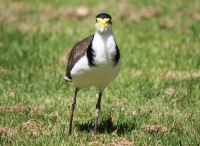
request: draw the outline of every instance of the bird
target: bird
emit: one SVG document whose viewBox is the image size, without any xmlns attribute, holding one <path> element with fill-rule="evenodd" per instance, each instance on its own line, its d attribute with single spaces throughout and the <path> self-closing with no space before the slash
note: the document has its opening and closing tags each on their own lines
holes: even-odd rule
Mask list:
<svg viewBox="0 0 200 146">
<path fill-rule="evenodd" d="M 97 130 L 99 113 L 101 108 L 101 100 L 104 89 L 119 75 L 121 63 L 120 58 L 120 52 L 114 37 L 112 29 L 112 18 L 109 14 L 105 13 L 101 13 L 96 16 L 95 28 L 96 29 L 95 33 L 75 44 L 75 45 L 70 52 L 66 69 L 66 76 L 63 78 L 68 82 L 73 82 L 75 86 L 75 92 L 72 100 L 70 116 L 70 121 L 68 133 L 71 135 L 72 129 L 72 125 L 74 113 L 76 102 L 76 98 L 77 94 L 81 89 L 88 88 L 94 86 L 99 89 L 99 94 L 98 99 L 96 105 L 95 116 L 94 135 L 97 135 Z"/>
</svg>

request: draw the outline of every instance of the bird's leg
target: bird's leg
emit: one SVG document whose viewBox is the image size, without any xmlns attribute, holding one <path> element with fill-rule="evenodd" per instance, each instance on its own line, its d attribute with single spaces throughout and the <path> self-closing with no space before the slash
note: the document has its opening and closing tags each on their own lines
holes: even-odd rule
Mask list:
<svg viewBox="0 0 200 146">
<path fill-rule="evenodd" d="M 95 120 L 94 133 L 94 137 L 97 133 L 98 119 L 98 118 L 101 106 L 101 102 L 102 92 L 100 92 L 99 95 L 98 100 L 96 106 L 96 113 Z"/>
<path fill-rule="evenodd" d="M 71 134 L 72 129 L 72 125 L 74 112 L 75 107 L 76 103 L 76 97 L 78 90 L 78 88 L 76 88 L 74 96 L 72 99 L 72 107 L 70 117 L 70 122 L 69 129 L 68 133 Z"/>
</svg>

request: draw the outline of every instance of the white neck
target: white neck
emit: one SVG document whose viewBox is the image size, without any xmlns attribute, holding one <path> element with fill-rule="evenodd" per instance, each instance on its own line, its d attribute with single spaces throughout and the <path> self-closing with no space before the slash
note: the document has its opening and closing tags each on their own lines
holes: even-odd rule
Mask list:
<svg viewBox="0 0 200 146">
<path fill-rule="evenodd" d="M 96 63 L 102 64 L 103 62 L 103 64 L 107 62 L 110 62 L 112 59 L 114 53 L 115 55 L 116 51 L 116 45 L 114 39 L 113 32 L 112 34 L 112 29 L 110 29 L 108 30 L 102 34 L 98 31 L 97 30 L 94 36 L 92 47 L 94 50 L 96 55 L 95 59 Z"/>
</svg>

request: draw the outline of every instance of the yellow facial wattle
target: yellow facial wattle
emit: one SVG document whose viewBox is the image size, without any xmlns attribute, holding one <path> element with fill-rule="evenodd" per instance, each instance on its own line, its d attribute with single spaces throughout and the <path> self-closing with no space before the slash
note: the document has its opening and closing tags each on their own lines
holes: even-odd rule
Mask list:
<svg viewBox="0 0 200 146">
<path fill-rule="evenodd" d="M 95 19 L 97 20 L 97 23 L 99 31 L 102 33 L 108 29 L 110 19 L 108 18 L 103 18 L 105 19 L 99 18 Z"/>
</svg>

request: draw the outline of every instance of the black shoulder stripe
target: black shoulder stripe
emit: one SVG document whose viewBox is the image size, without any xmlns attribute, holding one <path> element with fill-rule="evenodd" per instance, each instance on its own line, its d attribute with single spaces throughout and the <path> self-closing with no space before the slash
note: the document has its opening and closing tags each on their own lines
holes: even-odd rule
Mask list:
<svg viewBox="0 0 200 146">
<path fill-rule="evenodd" d="M 90 67 L 96 66 L 96 64 L 94 62 L 94 57 L 96 56 L 95 52 L 92 48 L 92 43 L 93 39 L 90 43 L 89 47 L 88 45 L 87 54 L 88 62 Z"/>
<path fill-rule="evenodd" d="M 114 58 L 114 66 L 116 66 L 117 65 L 120 58 L 120 52 L 116 43 L 116 55 L 115 53 L 113 60 Z"/>
</svg>

